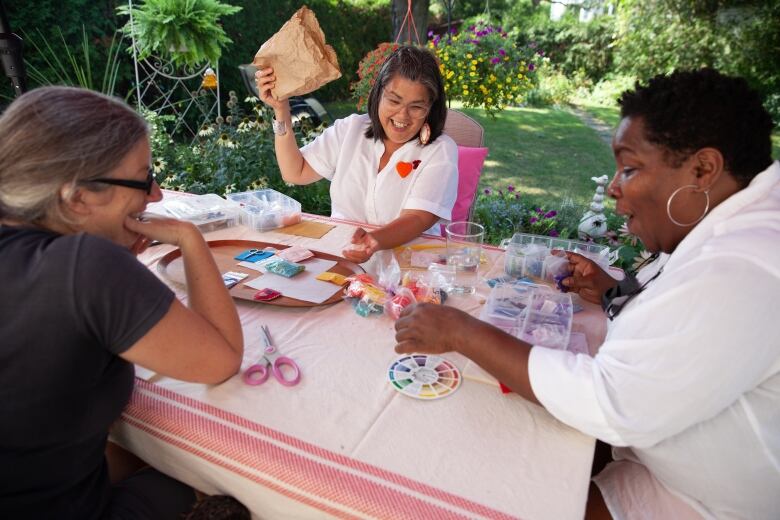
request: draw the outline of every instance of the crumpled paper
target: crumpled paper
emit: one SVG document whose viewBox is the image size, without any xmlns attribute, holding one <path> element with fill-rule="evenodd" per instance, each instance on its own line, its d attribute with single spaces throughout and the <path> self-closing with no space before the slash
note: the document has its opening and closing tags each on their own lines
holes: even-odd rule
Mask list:
<svg viewBox="0 0 780 520">
<path fill-rule="evenodd" d="M 270 90 L 276 100 L 306 94 L 341 76 L 336 54 L 332 47 L 326 44 L 324 35 L 313 12 L 308 7 L 302 6 L 281 29 L 262 45 L 256 54 L 252 64 L 260 69 L 272 66 L 276 79 L 275 86 Z"/>
</svg>

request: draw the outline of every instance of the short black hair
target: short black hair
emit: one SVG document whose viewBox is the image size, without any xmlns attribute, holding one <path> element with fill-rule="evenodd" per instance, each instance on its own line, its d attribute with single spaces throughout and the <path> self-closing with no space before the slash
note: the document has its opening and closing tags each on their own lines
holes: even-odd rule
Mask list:
<svg viewBox="0 0 780 520">
<path fill-rule="evenodd" d="M 771 164 L 771 135 L 773 124 L 771 117 L 763 105 L 761 97 L 743 78 L 726 76 L 711 68 L 689 71 L 677 71 L 667 75 L 658 75 L 649 80 L 646 86 L 636 83 L 634 90 L 623 92 L 618 101 L 621 107 L 621 117 L 642 118 L 648 140 L 666 149 L 671 157 L 670 163 L 679 164 L 697 150 L 706 147 L 718 149 L 723 156 L 726 170 L 743 186 Z"/>
<path fill-rule="evenodd" d="M 426 119 L 431 131 L 429 143 L 433 143 L 443 131 L 447 114 L 447 107 L 443 81 L 436 58 L 427 50 L 413 46 L 401 46 L 392 53 L 383 64 L 371 89 L 368 100 L 367 109 L 370 118 L 371 124 L 365 133 L 365 137 L 379 140 L 387 137 L 379 119 L 378 108 L 385 86 L 397 74 L 408 80 L 418 82 L 424 85 L 428 91 L 432 104 Z"/>
</svg>

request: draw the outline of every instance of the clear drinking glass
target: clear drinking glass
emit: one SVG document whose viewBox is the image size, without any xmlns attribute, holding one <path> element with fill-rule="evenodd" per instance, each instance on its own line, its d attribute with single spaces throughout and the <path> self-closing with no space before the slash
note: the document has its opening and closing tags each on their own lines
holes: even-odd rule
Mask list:
<svg viewBox="0 0 780 520">
<path fill-rule="evenodd" d="M 455 267 L 456 272 L 455 281 L 451 292 L 458 294 L 471 294 L 475 292 L 478 280 L 478 271 L 480 262 L 482 245 L 484 238 L 484 227 L 474 222 L 463 221 L 450 223 L 446 227 L 447 253 L 447 264 Z"/>
</svg>

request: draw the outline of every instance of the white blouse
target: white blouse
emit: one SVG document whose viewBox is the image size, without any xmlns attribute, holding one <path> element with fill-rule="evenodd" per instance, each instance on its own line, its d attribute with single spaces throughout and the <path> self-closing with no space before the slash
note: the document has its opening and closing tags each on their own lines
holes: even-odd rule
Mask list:
<svg viewBox="0 0 780 520">
<path fill-rule="evenodd" d="M 336 122 L 313 141 L 301 149 L 304 158 L 317 174 L 331 181 L 330 191 L 333 217 L 382 226 L 397 218 L 404 209 L 423 210 L 449 221 L 456 198 L 458 180 L 457 159 L 457 146 L 451 138 L 443 134 L 424 148 L 416 139 L 406 143 L 392 155 L 386 166 L 378 173 L 378 165 L 384 150 L 383 141 L 366 138 L 364 134 L 371 122 L 367 114 L 354 114 Z M 404 177 L 396 170 L 400 161 L 412 165 L 412 171 Z M 438 224 L 427 231 L 438 234 Z"/>
<path fill-rule="evenodd" d="M 780 336 L 777 311 L 780 298 L 780 163 L 775 162 L 742 190 L 720 204 L 688 234 L 671 255 L 659 258 L 655 264 L 665 261 L 662 274 L 622 310 L 609 329 L 606 340 L 594 358 L 551 349 L 534 347 L 529 358 L 529 375 L 535 395 L 552 414 L 565 423 L 618 447 L 614 455 L 642 463 L 669 489 L 707 517 L 766 519 L 780 515 Z M 638 274 L 642 284 L 660 267 L 651 265 Z"/>
</svg>

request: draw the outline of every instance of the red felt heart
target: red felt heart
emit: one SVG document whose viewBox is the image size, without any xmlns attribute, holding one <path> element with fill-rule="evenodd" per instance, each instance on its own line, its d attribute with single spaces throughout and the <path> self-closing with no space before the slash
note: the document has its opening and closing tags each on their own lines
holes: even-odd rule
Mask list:
<svg viewBox="0 0 780 520">
<path fill-rule="evenodd" d="M 399 175 L 404 178 L 410 174 L 414 167 L 412 163 L 404 162 L 403 161 L 396 164 L 396 169 Z"/>
<path fill-rule="evenodd" d="M 416 169 L 419 165 L 422 162 L 419 160 L 414 160 L 412 164 L 413 164 L 413 169 Z"/>
</svg>

